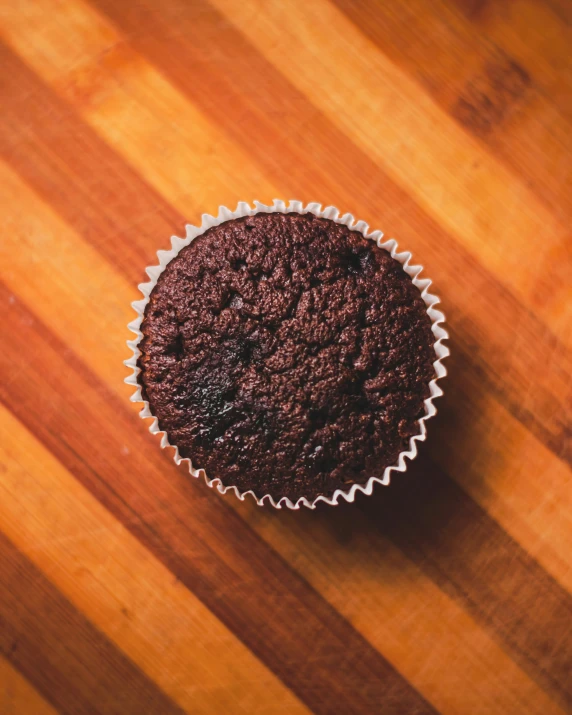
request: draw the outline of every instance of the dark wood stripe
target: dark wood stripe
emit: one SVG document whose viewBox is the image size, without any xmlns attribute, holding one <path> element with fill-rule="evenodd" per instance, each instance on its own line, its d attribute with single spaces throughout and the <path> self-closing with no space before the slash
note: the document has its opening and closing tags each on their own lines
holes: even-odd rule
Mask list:
<svg viewBox="0 0 572 715">
<path fill-rule="evenodd" d="M 563 462 L 572 465 L 572 442 L 570 438 L 570 431 L 572 396 L 569 388 L 563 390 L 560 396 L 562 413 L 553 415 L 553 426 L 558 425 L 556 432 L 539 418 L 553 403 L 553 397 L 541 388 L 535 391 L 534 398 L 528 403 L 528 390 L 524 377 L 512 375 L 516 383 L 508 388 L 506 382 L 511 376 L 511 365 L 520 360 L 504 343 L 490 346 L 490 361 L 484 353 L 482 345 L 478 345 L 478 333 L 472 333 L 469 326 L 450 329 L 451 356 L 447 360 L 447 393 L 452 386 L 453 410 L 464 410 L 466 400 L 478 409 L 478 405 L 485 393 L 493 397 L 542 444 Z M 555 355 L 553 376 L 560 374 L 563 386 L 567 381 L 564 365 L 569 362 L 567 349 L 529 313 L 529 321 L 524 330 L 530 341 L 545 339 L 541 346 L 529 341 L 530 352 L 526 352 L 524 334 L 513 340 L 513 351 L 520 351 L 523 361 L 530 364 L 530 375 L 535 374 L 540 381 L 547 368 L 537 362 L 544 354 L 550 364 L 549 354 Z M 454 428 L 442 435 L 450 449 L 461 449 L 455 431 L 458 424 L 452 416 Z M 539 329 L 530 333 L 526 329 L 530 327 Z M 517 381 L 521 384 L 520 391 L 515 390 Z M 437 450 L 434 456 L 439 463 L 440 457 Z"/>
<path fill-rule="evenodd" d="M 0 650 L 11 662 L 59 712 L 71 715 L 127 714 L 158 713 L 166 715 L 183 712 L 72 605 L 0 531 L 0 562 L 2 566 L 2 586 L 0 590 Z"/>
<path fill-rule="evenodd" d="M 60 215 L 127 276 L 134 286 L 144 278 L 142 267 L 155 262 L 159 242 L 166 246 L 172 234 L 184 235 L 184 219 L 123 160 L 61 101 L 0 41 L 0 96 L 4 105 L 1 118 L 0 154 L 15 167 L 24 180 L 44 198 Z"/>
<path fill-rule="evenodd" d="M 478 22 L 482 21 L 486 23 L 487 9 L 491 8 L 493 4 L 490 0 L 449 0 L 450 5 L 458 9 L 467 17 L 474 21 Z M 537 0 L 536 5 L 549 7 L 556 16 L 562 21 L 565 26 L 572 26 L 572 7 L 569 0 Z M 498 5 L 502 12 L 505 8 L 501 5 Z M 508 13 L 506 17 L 511 17 Z"/>
<path fill-rule="evenodd" d="M 423 451 L 404 479 L 395 479 L 392 488 L 387 491 L 380 490 L 370 499 L 363 499 L 360 504 L 361 509 L 383 534 L 390 539 L 443 590 L 460 603 L 483 626 L 495 637 L 517 663 L 563 707 L 572 707 L 572 597 L 549 575 L 482 509 L 469 498 L 428 456 L 428 445 L 424 445 Z M 345 518 L 354 519 L 349 513 Z"/>
<path fill-rule="evenodd" d="M 165 12 L 180 13 L 179 34 L 171 40 L 172 50 L 167 60 L 161 49 L 168 32 L 161 17 L 142 4 L 140 13 L 129 13 L 121 3 L 98 2 L 144 52 L 234 140 L 247 143 L 254 157 L 287 193 L 314 199 L 313 186 L 328 186 L 329 198 L 343 207 L 347 202 L 346 177 L 355 190 L 356 210 L 366 219 L 375 205 L 377 214 L 386 215 L 389 226 L 427 265 L 427 271 L 439 287 L 455 286 L 455 294 L 445 305 L 453 336 L 453 349 L 462 351 L 467 378 L 478 392 L 485 387 L 518 419 L 559 457 L 572 463 L 572 448 L 568 434 L 567 399 L 565 391 L 555 391 L 542 380 L 546 364 L 551 364 L 551 378 L 565 382 L 572 369 L 572 363 L 554 335 L 412 201 L 369 158 L 350 143 L 222 20 L 214 18 L 208 6 L 197 12 L 192 4 L 182 7 L 165 0 Z M 0 117 L 0 155 L 77 230 L 135 284 L 144 278 L 143 266 L 155 262 L 154 250 L 167 246 L 171 233 L 181 233 L 182 218 L 129 167 L 7 48 L 0 49 L 0 63 L 5 69 L 0 88 L 3 111 Z M 259 114 L 247 100 L 254 88 L 249 82 L 268 82 L 283 105 L 274 109 L 284 114 L 286 127 L 295 120 L 313 122 L 312 145 L 296 144 L 272 118 L 269 107 Z M 221 65 L 216 55 L 209 54 L 210 63 L 199 53 L 216 27 L 233 47 L 238 42 L 240 62 Z M 246 119 L 239 127 L 218 103 L 208 101 L 215 94 L 229 97 Z M 289 166 L 302 168 L 286 177 L 264 146 L 280 145 Z M 93 179 L 103 165 L 121 189 L 111 201 L 106 182 L 93 186 Z M 355 157 L 345 176 L 330 147 L 339 146 L 341 155 Z M 131 231 L 128 241 L 113 240 L 119 225 Z M 487 316 L 495 314 L 494 332 L 487 332 Z M 513 330 L 498 330 L 500 325 L 519 326 L 516 343 Z M 191 83 L 186 66 L 197 66 Z M 523 405 L 521 395 L 525 384 L 528 406 Z M 529 375 L 539 375 L 539 379 L 530 385 Z M 59 119 L 65 116 L 65 132 Z"/>
<path fill-rule="evenodd" d="M 8 347 L 0 355 L 0 399 L 102 503 L 174 573 L 204 604 L 316 713 L 373 713 L 382 706 L 384 713 L 426 713 L 434 710 L 351 625 L 259 538 L 225 501 L 175 467 L 170 456 L 159 451 L 157 441 L 144 432 L 143 424 L 20 304 L 10 305 L 2 290 L 0 304 L 6 313 L 0 332 Z M 17 374 L 17 363 L 26 359 L 26 376 Z M 123 445 L 129 445 L 130 457 L 122 455 Z"/>
<path fill-rule="evenodd" d="M 451 115 L 463 126 L 476 136 L 482 139 L 488 138 L 504 123 L 516 109 L 521 107 L 527 96 L 534 96 L 531 90 L 531 79 L 528 73 L 505 53 L 499 50 L 478 69 L 462 88 L 451 110 Z"/>
</svg>

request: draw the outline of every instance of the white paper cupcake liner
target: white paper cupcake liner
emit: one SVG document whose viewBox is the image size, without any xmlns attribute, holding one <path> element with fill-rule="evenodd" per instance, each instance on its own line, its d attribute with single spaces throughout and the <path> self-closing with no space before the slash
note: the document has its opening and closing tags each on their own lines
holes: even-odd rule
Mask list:
<svg viewBox="0 0 572 715">
<path fill-rule="evenodd" d="M 444 393 L 436 382 L 448 373 L 441 361 L 449 355 L 449 350 L 442 342 L 449 337 L 444 327 L 445 315 L 434 307 L 440 302 L 437 296 L 429 292 L 431 280 L 419 277 L 424 267 L 411 264 L 411 252 L 398 252 L 397 242 L 393 239 L 383 241 L 383 233 L 378 230 L 369 232 L 369 226 L 364 221 L 356 221 L 350 213 L 341 215 L 338 209 L 332 206 L 322 209 L 319 203 L 306 204 L 292 199 L 288 204 L 280 200 L 274 200 L 273 205 L 267 206 L 255 201 L 253 209 L 248 203 L 240 202 L 234 211 L 221 206 L 216 217 L 203 213 L 201 226 L 186 225 L 186 238 L 172 237 L 170 250 L 159 250 L 157 254 L 159 264 L 145 268 L 150 281 L 139 285 L 143 298 L 131 304 L 138 316 L 127 326 L 137 336 L 126 343 L 132 351 L 132 356 L 123 363 L 132 371 L 124 381 L 136 389 L 130 401 L 143 403 L 140 418 L 152 420 L 149 429 L 151 433 L 161 435 L 161 448 L 173 447 L 175 463 L 187 462 L 190 474 L 195 477 L 203 476 L 208 486 L 216 488 L 223 494 L 231 490 L 241 501 L 250 494 L 259 505 L 269 504 L 276 508 L 298 509 L 302 506 L 314 509 L 320 501 L 336 506 L 340 498 L 352 503 L 359 491 L 370 496 L 375 484 L 389 485 L 392 472 L 405 472 L 408 460 L 413 460 L 417 454 L 417 443 L 425 441 L 427 433 L 426 421 L 438 412 L 432 401 Z M 224 486 L 219 478 L 210 479 L 203 469 L 194 468 L 190 459 L 181 457 L 177 447 L 170 444 L 166 433 L 159 428 L 158 419 L 152 414 L 148 402 L 143 399 L 141 387 L 138 382 L 139 369 L 137 362 L 140 355 L 139 343 L 142 338 L 141 325 L 151 292 L 167 264 L 186 246 L 208 229 L 231 219 L 254 215 L 260 212 L 283 212 L 310 213 L 345 225 L 377 243 L 379 247 L 389 252 L 392 257 L 398 261 L 420 291 L 432 323 L 432 331 L 435 337 L 434 347 L 435 353 L 435 377 L 430 383 L 430 397 L 424 401 L 425 414 L 419 421 L 420 433 L 410 438 L 408 449 L 400 453 L 397 464 L 386 468 L 381 478 L 372 476 L 364 485 L 354 484 L 346 492 L 338 488 L 331 497 L 319 496 L 312 501 L 302 497 L 295 502 L 285 497 L 276 502 L 271 495 L 258 496 L 252 491 L 240 492 L 236 486 Z"/>
</svg>

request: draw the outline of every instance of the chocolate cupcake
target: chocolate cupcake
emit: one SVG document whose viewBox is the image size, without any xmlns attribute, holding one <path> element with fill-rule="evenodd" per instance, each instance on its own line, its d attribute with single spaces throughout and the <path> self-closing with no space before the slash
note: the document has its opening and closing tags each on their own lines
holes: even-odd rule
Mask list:
<svg viewBox="0 0 572 715">
<path fill-rule="evenodd" d="M 163 443 L 176 447 L 176 460 L 187 459 L 193 475 L 203 470 L 208 482 L 223 491 L 232 488 L 242 499 L 247 492 L 276 506 L 313 506 L 321 500 L 336 504 L 340 495 L 351 501 L 358 489 L 370 493 L 375 482 L 388 483 L 390 470 L 405 470 L 405 458 L 416 455 L 416 441 L 425 437 L 425 421 L 435 410 L 431 400 L 441 392 L 435 381 L 445 373 L 440 361 L 446 354 L 442 314 L 433 309 L 437 299 L 427 293 L 429 281 L 418 280 L 419 267 L 408 266 L 409 254 L 397 254 L 395 241 L 379 244 L 380 232 L 366 236 L 367 226 L 330 209 L 277 202 L 272 207 L 240 205 L 234 214 L 223 208 L 217 219 L 206 217 L 200 229 L 191 229 L 186 239 L 173 239 L 173 251 L 160 253 L 160 266 L 147 271 L 153 282 L 142 287 L 146 299 L 135 305 L 140 318 L 131 326 L 139 337 L 131 343 L 135 355 L 128 363 L 135 371 L 128 381 L 138 387 L 135 397 L 146 402 L 142 415 L 155 417 L 152 430 L 164 432 Z"/>
</svg>

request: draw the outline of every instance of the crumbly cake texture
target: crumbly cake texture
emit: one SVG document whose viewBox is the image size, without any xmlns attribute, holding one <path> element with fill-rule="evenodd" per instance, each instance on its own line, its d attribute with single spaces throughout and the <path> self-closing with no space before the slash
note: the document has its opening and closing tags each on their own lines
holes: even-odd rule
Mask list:
<svg viewBox="0 0 572 715">
<path fill-rule="evenodd" d="M 400 263 L 356 230 L 312 214 L 261 213 L 230 221 L 209 229 L 181 251 L 166 267 L 149 297 L 142 326 L 139 382 L 159 425 L 183 457 L 190 457 L 194 466 L 242 492 L 252 490 L 257 497 L 311 499 L 382 476 L 385 468 L 396 463 L 400 452 L 408 448 L 410 437 L 419 433 L 430 381 L 434 378 L 434 338 L 425 302 Z"/>
</svg>

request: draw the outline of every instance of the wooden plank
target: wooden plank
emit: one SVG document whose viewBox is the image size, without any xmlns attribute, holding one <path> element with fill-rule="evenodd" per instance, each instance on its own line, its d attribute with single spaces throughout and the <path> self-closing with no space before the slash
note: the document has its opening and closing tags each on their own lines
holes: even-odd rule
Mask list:
<svg viewBox="0 0 572 715">
<path fill-rule="evenodd" d="M 118 3 L 107 0 L 17 0 L 0 10 L 0 180 L 4 220 L 0 265 L 0 710 L 23 712 L 299 712 L 559 713 L 572 708 L 572 554 L 571 483 L 572 357 L 571 154 L 570 9 L 563 0 L 391 2 L 352 0 L 304 2 L 215 0 Z M 391 488 L 335 509 L 283 514 L 219 496 L 175 467 L 138 418 L 123 381 L 126 327 L 144 268 L 183 226 L 223 203 L 278 196 L 331 202 L 392 233 L 424 264 L 445 304 L 453 351 L 444 399 L 418 461 Z"/>
<path fill-rule="evenodd" d="M 2 532 L 0 536 L 0 552 L 2 563 L 2 579 L 11 587 L 0 589 L 0 650 L 51 704 L 62 713 L 139 713 L 146 707 L 167 714 L 184 712 L 118 650 L 77 610 L 62 595 L 14 546 Z"/>
<path fill-rule="evenodd" d="M 444 606 L 442 599 L 430 599 L 429 596 L 431 589 L 426 587 L 422 594 L 423 597 L 421 602 L 418 607 L 418 611 L 413 608 L 413 613 L 417 612 L 423 613 L 427 613 L 427 609 L 434 610 L 435 614 L 442 614 Z M 455 651 L 457 654 L 457 658 L 454 669 L 447 660 L 446 662 L 449 674 L 449 678 L 453 677 L 452 673 L 454 673 L 457 668 L 461 668 L 463 661 L 460 654 L 463 648 L 463 641 L 455 641 Z M 320 548 L 317 552 L 313 554 L 313 561 L 323 562 L 325 555 L 330 552 L 334 545 L 330 543 L 329 548 L 324 547 Z M 332 582 L 337 584 L 337 590 L 341 589 L 344 582 L 342 573 L 336 573 L 336 575 L 332 574 L 331 575 Z M 44 213 L 44 217 L 42 221 L 42 213 L 40 205 L 38 204 L 34 213 L 42 223 L 43 225 L 47 225 L 49 221 L 48 215 Z M 315 537 L 308 533 L 303 539 L 305 543 L 309 545 L 312 551 L 316 551 L 315 542 Z M 59 226 L 56 232 L 61 243 L 65 234 L 65 230 L 63 226 Z M 62 312 L 56 308 L 55 310 L 47 311 L 45 315 L 57 315 Z M 513 673 L 509 680 L 512 682 L 518 683 L 521 676 L 518 677 Z M 494 688 L 491 688 L 491 693 L 498 693 L 500 687 L 498 683 L 496 683 Z M 381 543 L 378 548 L 379 553 L 383 553 L 388 549 Z M 491 556 L 494 552 L 492 543 L 487 545 L 488 551 Z M 403 598 L 405 598 L 408 591 L 407 582 L 403 586 L 404 589 Z M 350 592 L 345 595 L 348 599 L 353 589 L 350 582 L 348 585 Z M 516 693 L 521 693 L 524 686 L 520 685 L 516 688 Z M 481 631 L 477 629 L 478 638 L 482 641 L 483 635 Z M 137 449 L 129 442 L 127 442 L 130 451 Z M 490 650 L 488 651 L 483 651 L 486 653 L 485 662 L 491 654 Z M 513 571 L 509 571 L 512 578 L 516 578 L 518 576 Z M 455 612 L 455 607 L 452 603 L 448 608 Z M 420 628 L 423 623 L 426 630 L 425 619 L 421 619 Z M 488 640 L 489 648 L 494 648 L 491 640 Z M 470 518 L 467 523 L 469 527 L 474 520 Z M 459 673 L 459 681 L 463 682 L 464 678 Z M 510 671 L 510 664 L 505 661 L 505 665 Z M 59 428 L 64 430 L 67 434 L 69 432 L 69 428 Z M 504 697 L 519 697 L 516 695 L 511 695 L 508 694 Z M 411 551 L 414 561 L 418 558 Z M 119 341 L 113 341 L 111 345 L 117 345 Z M 501 671 L 506 679 L 506 670 Z M 493 633 L 497 633 L 496 625 L 493 629 Z M 371 637 L 371 632 L 366 631 L 367 636 Z M 379 585 L 378 588 L 378 598 L 383 594 L 379 592 Z M 101 360 L 96 360 L 94 366 L 96 366 Z M 461 514 L 468 513 L 465 508 L 465 511 L 461 510 Z M 68 340 L 73 340 L 72 336 L 68 335 Z M 373 633 L 377 633 L 377 627 L 373 629 Z M 34 231 L 30 230 L 29 232 L 33 237 Z M 80 449 L 79 444 L 73 448 L 76 449 Z M 399 544 L 402 546 L 407 546 L 407 541 L 403 544 Z M 118 357 L 115 362 L 116 364 L 120 363 Z M 415 684 L 417 679 L 410 678 Z M 462 638 L 466 639 L 466 630 Z M 82 394 L 86 389 L 85 387 L 81 389 Z M 399 536 L 399 531 L 392 536 Z M 81 242 L 78 243 L 76 239 L 76 245 L 80 246 Z M 499 658 L 499 651 L 496 651 L 497 653 L 496 657 Z M 298 567 L 297 560 L 293 561 Z M 194 511 L 196 519 L 196 506 Z M 461 522 L 464 516 L 460 516 Z M 124 438 L 129 439 L 126 434 Z M 402 668 L 404 664 L 399 663 Z M 525 687 L 529 688 L 532 686 L 528 685 Z M 442 699 L 443 695 L 438 694 Z M 304 530 L 300 531 L 303 535 Z M 121 438 L 122 434 L 117 436 Z M 515 558 L 516 556 L 518 552 L 515 552 Z M 286 548 L 284 544 L 282 548 Z M 550 613 L 550 609 L 546 614 Z M 536 697 L 536 701 L 540 700 Z M 46 253 L 46 258 L 49 256 Z M 458 534 L 455 538 L 458 539 Z M 150 457 L 153 453 L 151 451 Z M 344 612 L 343 608 L 340 609 Z M 107 362 L 111 362 L 109 359 Z M 51 220 L 53 221 L 53 216 Z M 521 554 L 518 558 L 522 556 Z"/>
<path fill-rule="evenodd" d="M 302 574 L 379 649 L 383 651 L 401 671 L 442 713 L 477 712 L 489 713 L 530 712 L 561 712 L 560 708 L 512 661 L 506 650 L 471 617 L 464 608 L 446 595 L 393 540 L 389 530 L 375 527 L 376 520 L 352 518 L 351 510 L 343 508 L 343 514 L 289 515 L 279 521 L 249 505 L 241 505 L 241 512 L 276 550 L 291 561 Z"/>
<path fill-rule="evenodd" d="M 15 355 L 22 354 L 22 344 L 12 343 L 11 350 L 0 356 L 0 398 L 74 476 L 186 586 L 304 702 L 315 712 L 330 712 L 334 705 L 367 713 L 380 702 L 388 702 L 389 713 L 405 707 L 412 712 L 432 712 L 432 708 L 353 627 L 261 540 L 228 506 L 205 487 L 189 490 L 188 480 L 166 455 L 157 450 L 154 440 L 131 427 L 139 422 L 95 376 L 68 353 L 63 361 L 61 345 L 28 314 L 15 302 L 9 311 L 11 322 L 0 326 L 33 347 L 27 354 L 28 389 L 33 388 L 35 407 L 33 411 L 13 366 Z M 62 378 L 69 384 L 73 370 L 73 397 L 63 389 Z M 9 307 L 6 293 L 1 297 Z"/>
<path fill-rule="evenodd" d="M 472 29 L 504 49 L 526 68 L 529 73 L 534 76 L 545 94 L 555 100 L 563 114 L 568 120 L 572 119 L 572 107 L 566 101 L 572 89 L 571 60 L 569 50 L 571 38 L 572 15 L 569 3 L 558 0 L 517 0 L 508 6 L 493 2 L 479 2 L 472 4 L 463 0 L 446 0 L 446 3 L 464 15 L 470 23 Z"/>
<path fill-rule="evenodd" d="M 0 520 L 4 534 L 66 597 L 154 682 L 187 713 L 210 713 L 219 708 L 240 713 L 251 713 L 263 697 L 269 697 L 268 711 L 302 713 L 307 711 L 198 600 L 170 575 L 169 571 L 159 562 L 72 477 L 4 408 L 0 406 L 0 459 L 3 471 L 0 504 Z M 225 674 L 224 684 L 211 664 L 214 659 Z"/>
<path fill-rule="evenodd" d="M 19 715 L 23 713 L 32 713 L 36 715 L 57 715 L 57 711 L 43 699 L 40 695 L 31 685 L 12 665 L 3 655 L 0 659 L 0 707 L 3 715 Z"/>
<path fill-rule="evenodd" d="M 479 385 L 478 377 L 467 384 L 466 367 L 464 381 L 458 381 L 462 371 L 460 367 L 450 380 L 449 391 L 453 401 L 445 404 L 440 423 L 444 426 L 429 446 L 438 462 L 457 478 L 462 485 L 484 506 L 535 556 L 543 556 L 542 564 L 557 578 L 570 587 L 572 576 L 567 559 L 571 546 L 570 510 L 572 505 L 569 487 L 570 469 L 524 429 L 521 424 L 489 397 L 475 404 L 474 395 Z M 13 243 L 6 241 L 4 259 L 10 269 L 5 283 L 21 296 L 56 333 L 110 385 L 119 386 L 124 373 L 122 364 L 124 327 L 131 315 L 128 306 L 133 294 L 129 286 L 81 237 L 70 231 L 46 205 L 35 198 L 18 179 L 0 165 L 0 177 L 13 206 L 20 207 L 16 214 L 21 217 L 26 206 L 34 205 L 34 210 L 22 221 L 9 224 Z M 104 287 L 100 308 L 102 316 L 113 316 L 113 320 L 97 320 L 97 331 L 92 324 L 70 325 L 64 307 L 73 301 L 78 312 L 89 310 L 90 296 Z M 24 279 L 29 269 L 26 254 L 15 249 L 28 241 L 42 261 L 37 269 L 43 278 L 36 283 L 27 283 Z M 494 476 L 494 480 L 479 479 L 485 460 L 489 468 L 483 471 Z M 505 449 L 500 454 L 493 446 L 500 434 Z M 476 440 L 480 449 L 477 462 L 471 444 Z M 43 287 L 50 286 L 49 275 L 57 276 L 47 295 Z M 457 414 L 454 406 L 466 403 L 462 415 Z M 112 339 L 103 343 L 98 336 L 104 332 Z M 522 509 L 531 502 L 537 506 L 535 511 Z M 545 514 L 550 514 L 550 529 L 546 529 Z M 121 386 L 119 394 L 127 396 L 128 390 Z"/>
<path fill-rule="evenodd" d="M 455 123 L 421 92 L 408 76 L 393 65 L 354 28 L 328 1 L 312 3 L 311 8 L 303 11 L 280 2 L 264 3 L 264 11 L 255 3 L 250 3 L 250 13 L 242 12 L 232 0 L 213 0 L 213 4 L 238 27 L 268 60 L 279 65 L 290 81 L 296 86 L 362 149 L 375 158 L 395 181 L 406 189 L 425 210 L 455 235 L 458 241 L 480 257 L 502 282 L 511 286 L 520 297 L 530 299 L 531 278 L 538 268 L 539 257 L 548 245 L 563 245 L 567 232 L 528 191 L 525 185 L 466 135 Z M 566 299 L 569 285 L 553 285 L 553 291 Z M 293 44 L 297 49 L 290 62 L 280 62 Z M 477 201 L 482 210 L 477 213 L 471 209 L 471 201 Z M 339 82 L 344 73 L 351 75 L 352 83 Z M 312 75 L 304 72 L 302 67 L 313 65 Z M 320 30 L 325 24 L 330 29 L 326 34 Z"/>
<path fill-rule="evenodd" d="M 254 190 L 271 197 L 274 188 L 250 159 L 247 150 L 231 142 L 164 79 L 157 70 L 127 44 L 108 22 L 103 21 L 87 5 L 77 1 L 72 4 L 58 0 L 41 0 L 41 2 L 25 3 L 19 11 L 6 12 L 2 22 L 5 38 L 55 91 L 73 103 L 87 122 L 143 176 L 151 174 L 153 187 L 177 209 L 184 210 L 194 207 L 195 211 L 216 210 L 219 205 L 213 205 L 213 186 L 217 188 L 218 202 L 236 203 L 238 196 L 251 196 Z M 30 43 L 22 42 L 24 25 L 28 28 Z M 137 122 L 131 122 L 134 112 L 139 118 Z"/>
<path fill-rule="evenodd" d="M 418 82 L 433 99 L 478 138 L 518 176 L 523 178 L 538 197 L 548 205 L 552 213 L 563 219 L 571 217 L 570 184 L 571 178 L 564 152 L 571 122 L 562 115 L 561 92 L 549 94 L 553 80 L 563 74 L 554 67 L 544 69 L 542 62 L 545 54 L 523 39 L 532 33 L 542 35 L 547 45 L 554 34 L 537 19 L 524 21 L 516 3 L 510 5 L 511 24 L 518 20 L 521 31 L 513 34 L 532 54 L 529 61 L 517 52 L 519 62 L 512 55 L 513 43 L 507 41 L 507 33 L 501 32 L 494 38 L 487 32 L 490 22 L 474 14 L 468 17 L 451 2 L 436 2 L 430 7 L 424 2 L 411 2 L 399 9 L 390 3 L 355 0 L 336 0 L 336 4 L 383 53 Z M 503 13 L 496 13 L 497 3 L 488 6 L 502 24 Z M 557 55 L 562 58 L 562 47 L 557 45 Z M 550 12 L 544 4 L 543 11 Z"/>
<path fill-rule="evenodd" d="M 515 417 L 520 420 L 563 459 L 571 460 L 567 428 L 572 361 L 552 334 L 493 279 L 453 241 L 448 241 L 439 225 L 419 219 L 419 209 L 404 194 L 392 192 L 390 184 L 383 189 L 387 207 L 400 206 L 402 214 L 397 226 L 407 239 L 407 246 L 419 250 L 443 297 L 452 328 L 461 327 L 454 334 L 456 345 L 463 350 L 462 362 L 470 365 L 475 384 L 480 385 L 484 380 Z M 156 234 L 172 232 L 161 218 L 170 210 L 157 196 L 149 195 L 148 185 L 129 172 L 109 149 L 74 121 L 67 106 L 59 103 L 8 54 L 4 53 L 3 61 L 20 80 L 14 87 L 7 83 L 7 108 L 13 108 L 13 102 L 24 77 L 28 92 L 38 100 L 36 113 L 27 111 L 36 132 L 46 133 L 44 118 L 47 112 L 63 116 L 71 130 L 64 135 L 56 128 L 50 131 L 44 142 L 57 148 L 58 156 L 69 157 L 70 170 L 80 186 L 96 171 L 98 158 L 103 158 L 117 177 L 121 187 L 109 208 L 108 190 L 105 185 L 93 186 L 108 216 L 91 213 L 91 202 L 81 191 L 69 187 L 65 172 L 48 160 L 41 163 L 41 174 L 28 148 L 30 132 L 26 132 L 20 143 L 12 141 L 5 151 L 11 162 L 69 220 L 80 227 L 113 262 L 126 267 L 135 282 L 141 274 L 135 275 L 133 262 L 124 253 L 125 243 L 99 239 L 109 231 L 109 221 L 121 222 L 122 214 L 129 214 L 133 195 L 149 196 L 142 213 L 147 217 L 140 232 L 137 227 L 129 236 L 128 251 L 140 240 L 150 255 L 146 263 L 154 261 L 146 238 L 157 225 Z M 17 113 L 6 115 L 10 135 L 16 137 L 23 134 Z M 93 222 L 87 227 L 76 207 L 85 204 Z M 371 210 L 358 201 L 359 213 L 367 218 Z M 334 146 L 343 141 L 343 134 L 328 137 Z M 77 153 L 86 157 L 84 166 L 72 159 Z M 367 164 L 359 169 L 366 175 L 376 168 Z M 254 124 L 252 116 L 246 126 L 253 126 L 258 134 L 263 128 Z M 177 51 L 179 55 L 191 44 L 185 41 Z M 277 136 L 268 136 L 268 143 L 283 141 Z M 333 155 L 329 148 L 323 155 L 324 160 Z M 550 363 L 552 373 L 548 375 L 543 367 Z M 287 157 L 288 162 L 298 163 L 298 157 Z M 36 150 L 43 156 L 42 141 Z M 536 379 L 531 384 L 529 374 L 534 374 Z M 72 141 L 81 132 L 81 141 Z M 497 323 L 489 319 L 491 314 L 496 316 Z M 515 335 L 513 328 L 516 324 L 519 328 Z M 320 134 L 328 127 L 319 127 Z M 263 149 L 260 156 L 269 154 Z"/>
</svg>

